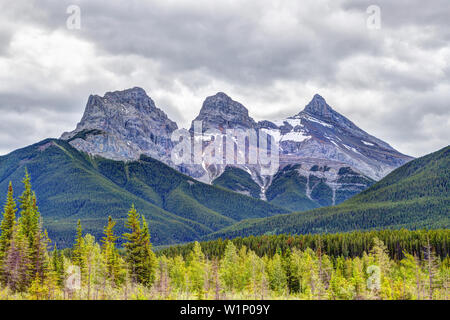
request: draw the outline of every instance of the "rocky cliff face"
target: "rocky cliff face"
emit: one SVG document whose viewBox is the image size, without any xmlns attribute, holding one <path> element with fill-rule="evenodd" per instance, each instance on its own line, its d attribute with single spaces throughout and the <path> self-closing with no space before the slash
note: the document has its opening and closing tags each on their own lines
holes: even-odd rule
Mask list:
<svg viewBox="0 0 450 320">
<path fill-rule="evenodd" d="M 224 93 L 220 92 L 215 95 L 206 98 L 198 115 L 193 121 L 191 126 L 190 131 L 194 130 L 193 125 L 195 121 L 202 121 L 203 132 L 209 129 L 217 129 L 223 132 L 226 128 L 241 129 L 256 128 L 257 124 L 249 115 L 248 110 L 241 104 L 233 100 Z"/>
<path fill-rule="evenodd" d="M 214 128 L 223 132 L 228 128 L 251 129 L 261 130 L 273 136 L 279 144 L 280 160 L 280 170 L 274 175 L 261 175 L 258 165 L 232 165 L 241 172 L 226 170 L 227 165 L 207 165 L 186 167 L 188 172 L 195 172 L 196 177 L 208 182 L 219 184 L 235 191 L 255 195 L 255 182 L 261 189 L 258 197 L 293 210 L 304 210 L 320 206 L 337 204 L 360 192 L 412 158 L 398 152 L 385 142 L 365 132 L 344 116 L 332 109 L 320 95 L 315 95 L 302 111 L 291 117 L 275 121 L 264 120 L 257 123 L 248 115 L 248 110 L 239 103 L 234 101 L 222 93 L 207 98 L 196 120 L 203 122 L 203 130 Z"/>
<path fill-rule="evenodd" d="M 177 124 L 169 119 L 165 113 L 156 107 L 154 102 L 143 89 L 135 87 L 131 89 L 106 93 L 103 97 L 96 95 L 91 95 L 88 100 L 84 114 L 74 131 L 62 135 L 61 139 L 69 140 L 71 145 L 80 150 L 93 155 L 97 155 L 116 160 L 134 160 L 139 158 L 142 153 L 164 162 L 168 163 L 173 145 L 170 138 L 172 132 L 177 129 Z"/>
<path fill-rule="evenodd" d="M 411 157 L 401 154 L 385 142 L 363 131 L 347 118 L 332 109 L 321 96 L 315 95 L 310 103 L 297 115 L 282 120 L 270 122 L 260 122 L 260 127 L 273 135 L 280 142 L 280 161 L 285 164 L 300 163 L 302 159 L 307 158 L 336 161 L 346 164 L 377 181 L 396 168 L 412 159 Z"/>
</svg>

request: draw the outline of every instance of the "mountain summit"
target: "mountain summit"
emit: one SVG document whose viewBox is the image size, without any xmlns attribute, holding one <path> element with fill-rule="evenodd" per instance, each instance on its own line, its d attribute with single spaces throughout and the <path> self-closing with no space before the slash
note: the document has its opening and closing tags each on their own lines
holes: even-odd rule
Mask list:
<svg viewBox="0 0 450 320">
<path fill-rule="evenodd" d="M 365 132 L 344 116 L 333 109 L 322 96 L 316 94 L 300 113 L 282 120 L 272 121 L 266 120 L 257 122 L 250 116 L 247 108 L 224 93 L 220 92 L 205 99 L 197 117 L 193 121 L 190 130 L 193 131 L 194 121 L 202 121 L 202 132 L 214 128 L 225 134 L 225 129 L 252 129 L 261 130 L 273 136 L 279 145 L 280 165 L 279 172 L 272 176 L 261 174 L 259 165 L 235 164 L 233 170 L 227 170 L 227 164 L 205 164 L 179 165 L 176 169 L 201 181 L 219 184 L 223 187 L 269 201 L 292 210 L 301 210 L 326 205 L 334 205 L 360 192 L 412 158 L 400 153 L 385 142 Z M 73 132 L 63 134 L 61 138 L 67 141 L 77 149 L 92 155 L 96 155 L 115 160 L 137 160 L 143 154 L 175 167 L 171 161 L 171 155 L 174 145 L 171 140 L 171 135 L 178 127 L 154 102 L 142 88 L 135 87 L 122 91 L 108 92 L 103 96 L 93 95 L 89 97 L 83 117 Z M 203 141 L 203 146 L 208 145 L 209 141 Z"/>
<path fill-rule="evenodd" d="M 220 92 L 212 96 L 206 98 L 198 115 L 193 121 L 202 121 L 203 125 L 203 131 L 213 128 L 218 129 L 222 131 L 226 128 L 256 128 L 256 123 L 249 115 L 248 109 L 238 102 L 233 100 L 223 92 Z M 191 132 L 193 129 L 193 122 L 191 126 Z"/>
<path fill-rule="evenodd" d="M 332 118 L 332 115 L 334 111 L 327 103 L 323 97 L 318 94 L 315 94 L 313 98 L 306 106 L 304 110 L 304 112 L 317 116 L 325 118 Z"/>
<path fill-rule="evenodd" d="M 69 141 L 71 145 L 80 150 L 90 154 L 97 155 L 116 160 L 137 160 L 142 153 L 157 159 L 168 161 L 173 144 L 170 139 L 171 133 L 178 128 L 177 124 L 169 119 L 161 109 L 157 108 L 154 102 L 142 88 L 135 87 L 121 91 L 108 92 L 102 97 L 95 95 L 91 95 L 88 100 L 83 117 L 74 131 L 62 135 L 61 139 Z"/>
</svg>

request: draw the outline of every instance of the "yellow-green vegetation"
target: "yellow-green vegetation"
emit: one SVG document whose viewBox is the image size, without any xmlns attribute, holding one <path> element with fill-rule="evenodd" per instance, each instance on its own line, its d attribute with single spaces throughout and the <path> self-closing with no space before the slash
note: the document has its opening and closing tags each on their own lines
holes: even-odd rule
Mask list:
<svg viewBox="0 0 450 320">
<path fill-rule="evenodd" d="M 163 250 L 157 255 L 153 252 L 148 225 L 144 216 L 140 215 L 132 205 L 124 225 L 125 233 L 120 237 L 115 234 L 116 221 L 110 217 L 106 221 L 100 244 L 90 233 L 84 234 L 80 221 L 74 231 L 75 239 L 72 248 L 60 251 L 54 246 L 52 251 L 46 231 L 42 229 L 42 221 L 28 173 L 23 180 L 24 188 L 17 208 L 13 187 L 9 186 L 0 229 L 0 299 L 44 299 L 48 300 L 69 299 L 310 299 L 449 299 L 450 260 L 448 256 L 449 230 L 415 231 L 400 230 L 375 233 L 355 233 L 339 235 L 278 236 L 197 243 Z M 124 241 L 121 249 L 117 247 L 119 237 Z M 388 248 L 381 239 L 387 240 Z"/>
</svg>

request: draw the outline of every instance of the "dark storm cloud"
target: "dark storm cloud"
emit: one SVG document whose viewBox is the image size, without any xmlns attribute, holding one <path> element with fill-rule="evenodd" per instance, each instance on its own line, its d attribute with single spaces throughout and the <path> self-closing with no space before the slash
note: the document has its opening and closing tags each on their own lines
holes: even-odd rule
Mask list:
<svg viewBox="0 0 450 320">
<path fill-rule="evenodd" d="M 6 84 L 0 84 L 0 110 L 14 110 L 16 116 L 28 112 L 46 110 L 47 117 L 59 122 L 43 133 L 39 131 L 46 118 L 26 135 L 34 139 L 45 138 L 44 133 L 58 136 L 60 132 L 72 129 L 80 118 L 88 95 L 141 85 L 171 117 L 182 125 L 188 124 L 198 111 L 204 98 L 218 91 L 225 91 L 248 107 L 255 118 L 287 116 L 299 112 L 315 92 L 320 92 L 337 109 L 369 132 L 385 140 L 405 153 L 421 155 L 448 144 L 449 99 L 450 83 L 449 66 L 450 54 L 447 0 L 429 3 L 421 1 L 376 1 L 381 10 L 381 30 L 370 30 L 366 28 L 367 8 L 372 1 L 268 1 L 262 0 L 242 1 L 16 1 L 0 7 L 0 81 L 8 80 Z M 66 9 L 71 3 L 81 7 L 81 30 L 66 30 Z M 0 128 L 0 154 L 19 146 L 7 139 Z M 432 121 L 439 121 L 444 125 L 432 127 Z"/>
</svg>

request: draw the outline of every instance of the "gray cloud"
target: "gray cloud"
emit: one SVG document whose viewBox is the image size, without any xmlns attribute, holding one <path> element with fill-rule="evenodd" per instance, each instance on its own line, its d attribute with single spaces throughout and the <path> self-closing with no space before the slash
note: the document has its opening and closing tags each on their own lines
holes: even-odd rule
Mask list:
<svg viewBox="0 0 450 320">
<path fill-rule="evenodd" d="M 20 0 L 0 6 L 0 111 L 7 110 L 9 119 L 19 119 L 30 113 L 37 119 L 34 124 L 11 120 L 23 135 L 10 136 L 8 126 L 0 127 L 0 154 L 43 138 L 47 135 L 58 136 L 61 132 L 72 129 L 81 117 L 88 94 L 142 86 L 169 116 L 183 126 L 187 126 L 198 112 L 205 97 L 219 91 L 224 91 L 247 106 L 256 119 L 283 117 L 298 113 L 317 91 L 334 107 L 370 133 L 385 140 L 402 152 L 416 156 L 426 154 L 448 144 L 450 111 L 449 105 L 450 91 L 450 34 L 446 12 L 447 0 L 436 1 L 431 4 L 420 1 L 378 1 L 381 11 L 381 30 L 366 29 L 367 9 L 372 1 L 304 1 L 300 3 L 268 0 L 238 1 L 103 1 L 30 1 Z M 67 7 L 72 3 L 81 7 L 81 30 L 68 30 L 65 25 Z"/>
</svg>

